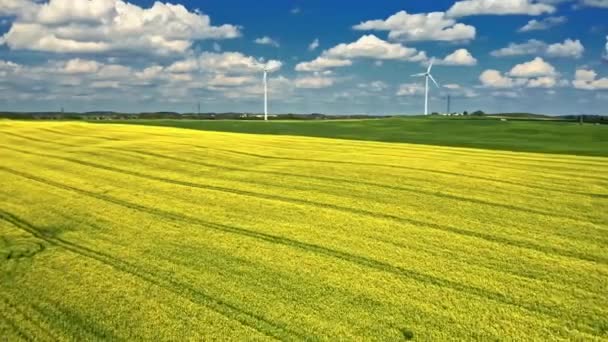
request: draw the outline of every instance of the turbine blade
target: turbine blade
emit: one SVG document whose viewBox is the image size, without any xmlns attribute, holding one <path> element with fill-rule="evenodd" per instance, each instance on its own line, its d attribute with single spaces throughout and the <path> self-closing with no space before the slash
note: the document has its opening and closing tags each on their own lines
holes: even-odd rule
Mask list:
<svg viewBox="0 0 608 342">
<path fill-rule="evenodd" d="M 438 88 L 440 88 L 439 84 L 437 83 L 431 74 L 428 74 L 428 75 L 433 82 L 437 87 Z"/>
<path fill-rule="evenodd" d="M 434 58 L 431 58 L 429 66 L 428 65 L 427 73 L 430 73 L 434 62 Z"/>
<path fill-rule="evenodd" d="M 280 68 L 279 66 L 275 66 L 275 67 L 267 69 L 267 72 L 270 72 L 268 73 L 276 71 Z"/>
<path fill-rule="evenodd" d="M 257 63 L 258 64 L 254 64 L 254 68 L 255 68 L 261 71 L 265 71 L 266 69 L 266 68 L 265 64 Z"/>
<path fill-rule="evenodd" d="M 425 73 L 418 73 L 420 74 L 414 74 L 410 76 L 412 77 L 422 77 L 426 75 Z"/>
</svg>

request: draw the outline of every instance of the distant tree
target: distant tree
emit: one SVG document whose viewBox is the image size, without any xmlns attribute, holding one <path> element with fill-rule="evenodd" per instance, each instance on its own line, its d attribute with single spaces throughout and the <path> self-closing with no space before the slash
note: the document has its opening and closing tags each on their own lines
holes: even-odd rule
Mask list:
<svg viewBox="0 0 608 342">
<path fill-rule="evenodd" d="M 464 115 L 466 116 L 469 115 L 468 111 L 464 111 L 463 114 Z"/>
<path fill-rule="evenodd" d="M 477 116 L 482 116 L 486 114 L 482 111 L 480 110 L 478 110 L 474 112 L 470 115 Z"/>
</svg>

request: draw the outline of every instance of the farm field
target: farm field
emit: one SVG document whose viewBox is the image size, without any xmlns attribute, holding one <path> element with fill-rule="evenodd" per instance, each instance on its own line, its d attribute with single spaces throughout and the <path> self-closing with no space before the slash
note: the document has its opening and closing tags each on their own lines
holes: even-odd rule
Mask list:
<svg viewBox="0 0 608 342">
<path fill-rule="evenodd" d="M 557 154 L 500 151 L 504 149 L 525 150 L 540 146 L 541 137 L 516 144 L 515 138 L 486 140 L 488 149 L 436 146 L 362 138 L 336 139 L 290 135 L 248 134 L 137 125 L 0 121 L 0 336 L 8 340 L 299 340 L 608 340 L 608 156 L 595 145 L 606 146 L 605 127 L 571 125 L 562 134 L 563 141 L 576 140 L 570 150 L 587 156 L 565 155 L 567 146 L 554 138 L 556 133 L 542 133 Z M 566 133 L 576 128 L 597 132 L 570 139 Z"/>
<path fill-rule="evenodd" d="M 406 143 L 489 149 L 525 152 L 534 152 L 599 156 L 608 157 L 608 125 L 577 124 L 572 122 L 537 120 L 510 120 L 504 123 L 495 118 L 484 118 L 406 117 L 370 120 L 272 120 L 268 122 L 258 121 L 224 120 L 123 120 L 110 123 L 176 127 L 201 130 L 259 134 L 304 136 L 356 140 Z M 95 123 L 107 123 L 104 121 L 91 121 Z"/>
</svg>

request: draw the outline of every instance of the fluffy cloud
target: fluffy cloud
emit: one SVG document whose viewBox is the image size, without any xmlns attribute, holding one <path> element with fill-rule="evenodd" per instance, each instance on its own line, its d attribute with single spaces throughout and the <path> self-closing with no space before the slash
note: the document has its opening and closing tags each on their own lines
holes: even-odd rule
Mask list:
<svg viewBox="0 0 608 342">
<path fill-rule="evenodd" d="M 552 44 L 547 47 L 546 52 L 547 56 L 552 57 L 580 58 L 581 58 L 584 52 L 584 47 L 579 40 L 573 41 L 575 40 L 567 39 L 562 43 L 558 43 Z"/>
<path fill-rule="evenodd" d="M 582 0 L 582 5 L 592 7 L 608 8 L 608 0 Z"/>
<path fill-rule="evenodd" d="M 13 62 L 9 61 L 0 60 L 0 77 L 4 78 L 5 77 L 10 74 L 16 74 L 21 67 L 20 65 Z"/>
<path fill-rule="evenodd" d="M 521 84 L 521 81 L 517 82 L 514 79 L 504 75 L 498 70 L 489 69 L 484 71 L 480 76 L 479 79 L 483 86 L 494 88 L 511 88 L 515 86 L 519 83 Z"/>
<path fill-rule="evenodd" d="M 250 56 L 246 56 L 238 52 L 227 52 L 221 53 L 203 52 L 198 59 L 193 62 L 192 59 L 174 63 L 170 68 L 176 68 L 176 65 L 180 65 L 186 67 L 194 63 L 198 69 L 207 70 L 215 72 L 230 73 L 250 73 L 259 72 L 262 62 Z M 269 69 L 279 69 L 282 65 L 281 61 L 271 60 L 265 63 Z"/>
<path fill-rule="evenodd" d="M 410 14 L 405 11 L 400 11 L 384 20 L 374 20 L 363 22 L 353 27 L 356 30 L 368 30 L 389 31 L 389 39 L 404 41 L 463 41 L 475 39 L 476 31 L 475 27 L 457 22 L 453 19 L 446 17 L 445 13 L 441 12 L 414 14 Z"/>
<path fill-rule="evenodd" d="M 597 78 L 597 74 L 594 70 L 584 69 L 578 69 L 575 74 L 575 79 L 572 83 L 575 88 L 585 90 L 608 90 L 608 77 Z"/>
<path fill-rule="evenodd" d="M 263 37 L 257 38 L 253 41 L 257 44 L 264 45 L 268 45 L 276 47 L 279 47 L 280 45 L 277 41 L 267 36 L 265 36 Z"/>
<path fill-rule="evenodd" d="M 336 80 L 333 78 L 324 76 L 318 73 L 313 74 L 315 75 L 299 77 L 295 79 L 295 85 L 297 88 L 314 89 L 324 88 L 332 86 Z"/>
<path fill-rule="evenodd" d="M 477 15 L 538 15 L 555 12 L 555 7 L 549 4 L 539 3 L 533 0 L 464 0 L 455 3 L 447 12 L 448 15 L 452 17 L 459 17 Z"/>
<path fill-rule="evenodd" d="M 413 96 L 417 95 L 422 94 L 425 92 L 425 88 L 421 85 L 416 83 L 409 83 L 405 84 L 401 84 L 398 89 L 396 95 L 399 96 Z"/>
<path fill-rule="evenodd" d="M 509 44 L 507 47 L 496 50 L 491 52 L 491 56 L 499 57 L 516 56 L 521 55 L 538 54 L 547 48 L 547 44 L 538 40 L 532 39 L 527 42 L 519 44 L 513 43 Z"/>
<path fill-rule="evenodd" d="M 14 98 L 16 94 L 22 94 L 39 100 L 52 97 L 79 101 L 100 100 L 111 102 L 118 96 L 135 101 L 146 99 L 163 99 L 162 101 L 188 102 L 193 98 L 202 98 L 201 93 L 216 98 L 257 98 L 262 92 L 261 72 L 259 66 L 265 64 L 271 68 L 281 67 L 281 62 L 276 60 L 264 61 L 235 52 L 214 53 L 206 52 L 174 63 L 165 65 L 155 64 L 140 66 L 119 65 L 117 59 L 107 59 L 106 63 L 99 61 L 76 58 L 64 61 L 51 61 L 41 65 L 27 66 L 0 60 L 0 86 L 15 91 L 0 93 L 0 98 Z M 274 98 L 288 98 L 293 92 L 295 82 L 279 75 L 272 75 L 270 79 L 270 89 Z M 327 77 L 327 73 L 314 76 Z"/>
<path fill-rule="evenodd" d="M 100 68 L 100 63 L 95 61 L 78 59 L 72 59 L 67 62 L 65 66 L 64 71 L 69 74 L 96 73 Z"/>
<path fill-rule="evenodd" d="M 491 93 L 492 96 L 495 97 L 513 98 L 517 98 L 521 96 L 522 95 L 518 92 L 514 91 L 496 91 Z"/>
<path fill-rule="evenodd" d="M 580 40 L 567 39 L 562 43 L 548 44 L 538 40 L 532 39 L 527 42 L 519 44 L 513 43 L 510 44 L 506 47 L 491 52 L 491 55 L 497 57 L 501 57 L 525 55 L 543 55 L 549 57 L 577 58 L 581 58 L 585 50 Z"/>
<path fill-rule="evenodd" d="M 37 9 L 37 4 L 31 1 L 27 0 L 0 0 L 0 16 L 11 16 L 20 15 L 26 17 L 28 17 L 35 13 Z"/>
<path fill-rule="evenodd" d="M 298 71 L 319 71 L 331 68 L 348 66 L 352 65 L 352 61 L 348 60 L 339 59 L 323 57 L 321 56 L 309 62 L 303 62 L 296 65 L 295 70 Z"/>
<path fill-rule="evenodd" d="M 435 63 L 438 65 L 444 65 L 465 66 L 473 66 L 477 64 L 477 59 L 473 57 L 471 53 L 466 49 L 458 49 L 441 60 L 437 60 Z"/>
<path fill-rule="evenodd" d="M 364 35 L 358 41 L 348 44 L 340 44 L 324 52 L 324 56 L 335 58 L 349 59 L 358 58 L 365 58 L 385 60 L 423 61 L 427 59 L 426 54 L 413 48 L 406 47 L 397 43 L 390 43 L 378 38 L 374 35 Z"/>
<path fill-rule="evenodd" d="M 531 61 L 520 64 L 513 67 L 509 73 L 510 76 L 517 77 L 526 77 L 528 78 L 532 77 L 553 76 L 557 75 L 555 68 L 550 64 L 546 62 L 540 57 L 537 57 Z"/>
<path fill-rule="evenodd" d="M 536 78 L 535 78 L 528 81 L 527 86 L 531 88 L 552 88 L 556 86 L 558 82 L 556 78 L 552 76 L 544 76 Z"/>
<path fill-rule="evenodd" d="M 541 30 L 547 30 L 553 27 L 563 24 L 567 22 L 567 18 L 563 16 L 558 17 L 549 17 L 539 20 L 534 19 L 529 21 L 529 22 L 518 30 L 520 32 L 525 32 Z"/>
<path fill-rule="evenodd" d="M 515 65 L 509 72 L 504 74 L 497 70 L 486 70 L 480 75 L 479 79 L 483 86 L 491 88 L 512 88 L 524 86 L 530 88 L 552 88 L 558 86 L 564 85 L 564 81 L 559 81 L 559 74 L 552 65 L 546 62 L 542 58 L 538 57 L 531 61 Z"/>
<path fill-rule="evenodd" d="M 243 75 L 239 76 L 230 76 L 223 74 L 216 74 L 206 83 L 212 87 L 236 87 L 254 83 L 257 80 L 253 77 L 248 75 L 244 76 Z"/>
<path fill-rule="evenodd" d="M 377 93 L 377 92 L 381 92 L 389 88 L 389 85 L 382 81 L 371 81 L 373 82 L 365 83 L 360 83 L 356 86 L 359 88 L 366 91 Z"/>
<path fill-rule="evenodd" d="M 318 48 L 320 43 L 318 38 L 317 38 L 313 40 L 308 47 L 309 52 L 310 51 L 313 51 L 317 49 Z"/>
<path fill-rule="evenodd" d="M 406 47 L 398 43 L 390 43 L 379 38 L 374 35 L 364 35 L 356 41 L 348 44 L 344 43 L 335 46 L 325 51 L 317 58 L 309 62 L 304 62 L 297 64 L 295 69 L 298 71 L 319 71 L 330 68 L 348 66 L 352 65 L 352 59 L 360 58 L 382 60 L 398 60 L 418 62 L 427 60 L 426 53 L 413 48 Z"/>
<path fill-rule="evenodd" d="M 441 86 L 446 89 L 447 89 L 447 93 L 448 93 L 452 96 L 468 98 L 472 98 L 480 96 L 480 94 L 474 90 L 469 88 L 464 87 L 458 84 L 446 84 Z"/>
<path fill-rule="evenodd" d="M 199 64 L 198 60 L 191 58 L 192 59 L 182 60 L 175 62 L 170 66 L 169 65 L 168 71 L 174 73 L 189 73 L 194 71 L 198 69 L 199 68 Z"/>
<path fill-rule="evenodd" d="M 253 84 L 240 87 L 226 87 L 210 88 L 220 93 L 225 97 L 231 99 L 260 99 L 264 92 L 261 80 L 258 80 L 259 84 Z M 271 100 L 279 98 L 285 99 L 292 98 L 294 88 L 293 85 L 293 81 L 282 76 L 275 77 L 270 77 L 268 81 L 268 90 Z"/>
<path fill-rule="evenodd" d="M 157 54 L 182 53 L 188 50 L 195 40 L 212 39 L 226 39 L 238 37 L 240 33 L 238 27 L 231 25 L 212 26 L 209 17 L 197 11 L 191 12 L 181 5 L 157 2 L 150 8 L 145 9 L 121 0 L 53 0 L 40 4 L 25 0 L 21 0 L 23 6 L 14 6 L 14 0 L 4 0 L 0 6 L 0 13 L 12 12 L 16 18 L 7 33 L 2 37 L 1 42 L 11 48 L 51 52 L 98 53 L 113 51 L 133 51 Z"/>
</svg>

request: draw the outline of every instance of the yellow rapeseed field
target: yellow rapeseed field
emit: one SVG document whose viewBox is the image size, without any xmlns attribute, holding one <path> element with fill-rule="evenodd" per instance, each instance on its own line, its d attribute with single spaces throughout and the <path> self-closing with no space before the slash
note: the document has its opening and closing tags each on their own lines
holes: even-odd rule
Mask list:
<svg viewBox="0 0 608 342">
<path fill-rule="evenodd" d="M 419 145 L 352 141 L 301 137 L 249 135 L 155 127 L 69 123 L 0 121 L 0 340 L 264 340 L 557 340 L 604 340 L 608 338 L 608 158 L 507 152 Z"/>
</svg>

